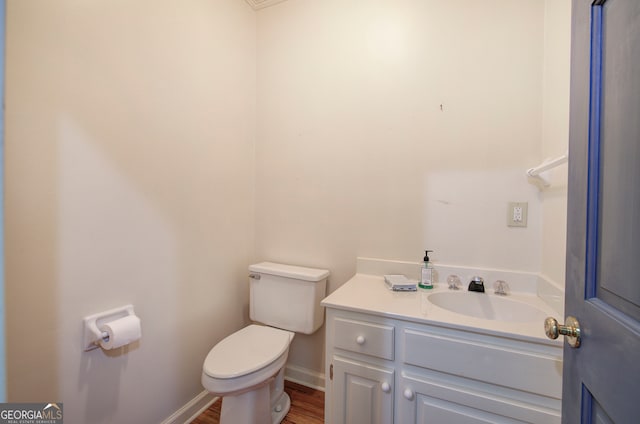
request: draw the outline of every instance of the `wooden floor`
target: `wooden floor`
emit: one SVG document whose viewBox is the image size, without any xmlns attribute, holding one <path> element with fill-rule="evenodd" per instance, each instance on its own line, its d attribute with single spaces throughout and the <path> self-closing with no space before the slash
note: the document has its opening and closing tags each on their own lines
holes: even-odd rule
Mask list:
<svg viewBox="0 0 640 424">
<path fill-rule="evenodd" d="M 285 380 L 285 390 L 289 395 L 291 399 L 291 408 L 285 419 L 281 422 L 284 424 L 324 424 L 324 392 L 306 387 L 302 385 Z M 191 423 L 193 424 L 219 424 L 221 401 L 218 400 Z"/>
</svg>

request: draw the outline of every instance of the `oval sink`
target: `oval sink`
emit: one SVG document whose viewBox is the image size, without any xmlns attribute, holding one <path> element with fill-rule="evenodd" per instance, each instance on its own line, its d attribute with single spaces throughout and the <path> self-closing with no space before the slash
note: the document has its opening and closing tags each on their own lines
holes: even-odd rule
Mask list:
<svg viewBox="0 0 640 424">
<path fill-rule="evenodd" d="M 548 313 L 532 305 L 505 297 L 501 297 L 493 295 L 469 292 L 438 292 L 429 295 L 428 299 L 432 304 L 455 313 L 477 318 L 489 320 L 494 320 L 515 322 L 544 321 Z"/>
</svg>

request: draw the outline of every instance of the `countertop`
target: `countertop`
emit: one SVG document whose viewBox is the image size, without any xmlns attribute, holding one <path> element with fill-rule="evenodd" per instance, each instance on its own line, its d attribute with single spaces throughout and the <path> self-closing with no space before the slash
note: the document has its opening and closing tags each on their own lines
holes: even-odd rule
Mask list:
<svg viewBox="0 0 640 424">
<path fill-rule="evenodd" d="M 561 345 L 562 340 L 549 340 L 544 333 L 544 316 L 536 317 L 536 321 L 526 322 L 510 322 L 475 318 L 460 314 L 439 307 L 428 301 L 428 296 L 433 293 L 450 291 L 445 284 L 437 283 L 432 290 L 419 289 L 414 292 L 392 292 L 386 285 L 382 276 L 363 274 L 357 274 L 321 302 L 324 307 L 367 313 L 383 317 L 458 329 L 501 337 L 505 337 L 551 345 Z M 506 296 L 510 300 L 523 302 L 541 309 L 546 316 L 557 316 L 556 312 L 540 298 L 534 294 L 513 292 Z M 477 296 L 497 296 L 487 287 L 487 292 Z"/>
</svg>

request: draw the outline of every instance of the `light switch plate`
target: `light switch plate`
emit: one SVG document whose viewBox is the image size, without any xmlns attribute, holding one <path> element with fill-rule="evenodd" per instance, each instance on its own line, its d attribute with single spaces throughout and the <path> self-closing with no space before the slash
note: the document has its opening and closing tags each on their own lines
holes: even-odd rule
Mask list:
<svg viewBox="0 0 640 424">
<path fill-rule="evenodd" d="M 507 226 L 512 227 L 527 227 L 528 209 L 528 202 L 509 202 L 507 212 Z"/>
</svg>

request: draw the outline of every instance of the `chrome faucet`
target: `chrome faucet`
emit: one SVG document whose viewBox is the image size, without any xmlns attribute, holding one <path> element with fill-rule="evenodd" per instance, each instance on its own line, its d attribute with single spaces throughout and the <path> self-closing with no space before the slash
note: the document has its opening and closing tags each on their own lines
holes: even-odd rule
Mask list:
<svg viewBox="0 0 640 424">
<path fill-rule="evenodd" d="M 508 284 L 505 281 L 501 280 L 497 280 L 494 284 L 494 294 L 502 296 L 506 296 L 508 294 L 509 288 Z"/>
<path fill-rule="evenodd" d="M 453 274 L 447 277 L 448 288 L 451 290 L 459 290 L 462 285 L 462 283 L 457 275 Z"/>
<path fill-rule="evenodd" d="M 468 288 L 468 292 L 469 291 L 484 293 L 485 291 L 483 278 L 478 276 L 474 276 L 469 284 Z"/>
</svg>

